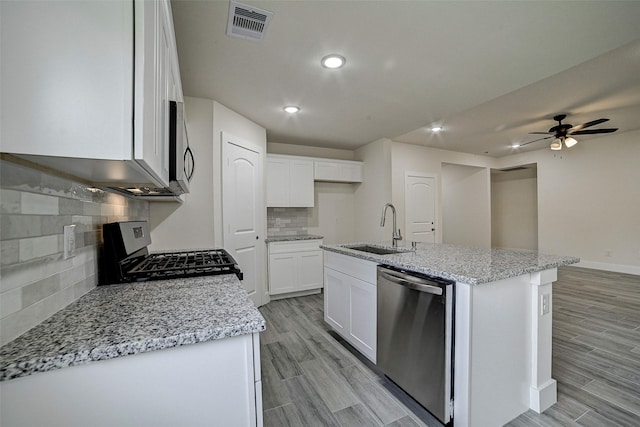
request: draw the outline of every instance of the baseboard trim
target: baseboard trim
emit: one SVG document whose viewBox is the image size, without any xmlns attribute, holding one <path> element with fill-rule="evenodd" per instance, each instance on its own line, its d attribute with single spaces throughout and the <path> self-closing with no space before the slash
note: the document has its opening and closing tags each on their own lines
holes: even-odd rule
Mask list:
<svg viewBox="0 0 640 427">
<path fill-rule="evenodd" d="M 578 263 L 573 265 L 573 266 L 585 268 L 601 270 L 613 272 L 623 273 L 636 275 L 640 275 L 640 266 L 617 264 L 606 263 L 591 261 L 581 261 Z"/>
<path fill-rule="evenodd" d="M 557 383 L 553 378 L 540 387 L 530 387 L 530 408 L 536 412 L 541 413 L 557 402 Z"/>
</svg>

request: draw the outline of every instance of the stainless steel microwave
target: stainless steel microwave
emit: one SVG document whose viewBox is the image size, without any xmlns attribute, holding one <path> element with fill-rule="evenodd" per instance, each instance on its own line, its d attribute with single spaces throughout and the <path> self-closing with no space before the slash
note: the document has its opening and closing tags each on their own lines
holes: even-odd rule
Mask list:
<svg viewBox="0 0 640 427">
<path fill-rule="evenodd" d="M 144 186 L 139 187 L 135 186 L 120 187 L 110 186 L 108 188 L 131 197 L 159 201 L 165 200 L 174 201 L 182 194 L 189 193 L 189 183 L 194 173 L 195 167 L 194 155 L 189 145 L 186 124 L 184 114 L 184 103 L 173 101 L 169 101 L 169 186 L 160 188 Z"/>
</svg>

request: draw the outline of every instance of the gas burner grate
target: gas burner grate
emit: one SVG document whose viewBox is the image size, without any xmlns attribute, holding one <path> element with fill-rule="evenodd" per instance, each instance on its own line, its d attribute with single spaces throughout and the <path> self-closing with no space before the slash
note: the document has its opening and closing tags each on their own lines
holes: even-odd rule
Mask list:
<svg viewBox="0 0 640 427">
<path fill-rule="evenodd" d="M 241 274 L 233 258 L 223 249 L 214 249 L 216 250 L 189 251 L 149 254 L 143 260 L 127 270 L 126 274 L 131 278 L 138 280 L 148 280 L 168 278 L 236 273 L 240 278 Z"/>
</svg>

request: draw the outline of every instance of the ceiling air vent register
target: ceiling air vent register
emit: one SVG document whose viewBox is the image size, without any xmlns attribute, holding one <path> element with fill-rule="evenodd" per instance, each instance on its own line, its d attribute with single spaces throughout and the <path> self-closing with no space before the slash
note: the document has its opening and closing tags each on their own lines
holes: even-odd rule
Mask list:
<svg viewBox="0 0 640 427">
<path fill-rule="evenodd" d="M 272 17 L 273 13 L 268 11 L 263 10 L 236 2 L 231 1 L 230 5 L 227 29 L 227 36 L 260 41 L 263 40 L 266 30 Z"/>
</svg>

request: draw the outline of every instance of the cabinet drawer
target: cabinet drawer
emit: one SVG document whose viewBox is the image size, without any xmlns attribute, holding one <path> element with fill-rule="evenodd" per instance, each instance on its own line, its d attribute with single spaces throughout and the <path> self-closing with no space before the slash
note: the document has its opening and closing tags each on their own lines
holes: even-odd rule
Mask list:
<svg viewBox="0 0 640 427">
<path fill-rule="evenodd" d="M 268 244 L 270 254 L 285 253 L 293 252 L 312 251 L 318 251 L 320 250 L 319 246 L 322 244 L 322 240 L 306 240 L 302 241 L 296 241 L 276 242 L 272 242 Z"/>
<path fill-rule="evenodd" d="M 344 255 L 329 251 L 325 251 L 324 258 L 325 262 L 325 266 L 344 273 L 361 280 L 375 285 L 377 280 L 377 264 L 373 262 L 346 255 Z"/>
</svg>

